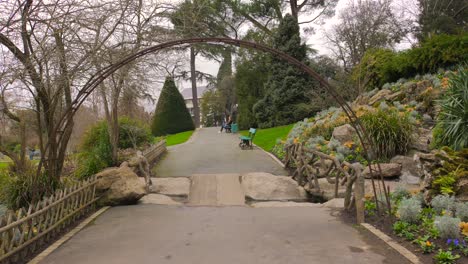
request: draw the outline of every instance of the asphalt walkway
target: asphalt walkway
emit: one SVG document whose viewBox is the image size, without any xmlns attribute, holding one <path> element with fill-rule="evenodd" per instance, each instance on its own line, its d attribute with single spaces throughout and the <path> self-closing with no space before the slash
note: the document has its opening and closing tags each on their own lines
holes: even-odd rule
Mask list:
<svg viewBox="0 0 468 264">
<path fill-rule="evenodd" d="M 218 133 L 219 128 L 203 128 L 196 131 L 188 142 L 168 148 L 168 152 L 162 159 L 153 169 L 154 174 L 158 177 L 171 177 L 190 176 L 194 174 L 238 173 L 257 172 L 267 172 L 276 175 L 287 175 L 287 172 L 269 156 L 259 149 L 247 150 L 241 150 L 239 146 L 239 134 L 222 133 Z"/>
<path fill-rule="evenodd" d="M 55 264 L 127 264 L 131 263 L 140 264 L 166 263 L 177 264 L 333 264 L 406 264 L 405 260 L 375 238 L 340 221 L 330 209 L 318 208 L 267 208 L 231 207 L 176 207 L 152 205 L 114 207 L 107 211 L 93 223 L 47 257 L 42 263 Z"/>
<path fill-rule="evenodd" d="M 217 129 L 200 129 L 189 142 L 169 149 L 169 152 L 156 168 L 159 177 L 198 175 L 193 176 L 188 206 L 141 205 L 114 207 L 105 212 L 91 224 L 47 257 L 42 263 L 53 264 L 108 264 L 149 263 L 194 264 L 255 264 L 342 264 L 403 264 L 408 262 L 379 240 L 365 231 L 342 222 L 334 210 L 320 207 L 292 207 L 252 208 L 244 205 L 244 198 L 241 194 L 239 173 L 250 172 L 268 172 L 279 175 L 286 175 L 285 171 L 266 154 L 259 150 L 239 150 L 237 135 L 217 133 Z"/>
</svg>

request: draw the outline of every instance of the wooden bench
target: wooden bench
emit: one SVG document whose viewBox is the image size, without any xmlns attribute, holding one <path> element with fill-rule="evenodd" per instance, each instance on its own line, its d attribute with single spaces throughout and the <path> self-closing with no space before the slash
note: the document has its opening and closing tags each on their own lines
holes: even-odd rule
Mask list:
<svg viewBox="0 0 468 264">
<path fill-rule="evenodd" d="M 249 149 L 247 148 L 253 149 L 253 140 L 255 136 L 256 132 L 256 129 L 252 128 L 250 128 L 249 131 L 249 135 L 247 136 L 240 136 L 241 142 L 239 143 L 239 147 L 242 149 Z"/>
</svg>

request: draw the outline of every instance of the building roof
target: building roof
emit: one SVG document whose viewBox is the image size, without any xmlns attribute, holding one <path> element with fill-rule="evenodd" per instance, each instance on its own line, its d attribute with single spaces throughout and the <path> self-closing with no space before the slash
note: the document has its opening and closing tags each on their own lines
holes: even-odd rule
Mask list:
<svg viewBox="0 0 468 264">
<path fill-rule="evenodd" d="M 191 87 L 189 88 L 184 88 L 181 92 L 182 95 L 185 100 L 192 99 L 192 89 Z M 209 89 L 208 86 L 197 86 L 197 94 L 198 98 L 202 98 L 203 94 Z"/>
</svg>

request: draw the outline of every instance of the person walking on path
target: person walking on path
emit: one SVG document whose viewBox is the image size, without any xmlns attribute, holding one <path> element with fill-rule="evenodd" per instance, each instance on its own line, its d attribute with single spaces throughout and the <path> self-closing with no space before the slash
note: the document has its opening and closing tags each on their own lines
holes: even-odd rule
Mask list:
<svg viewBox="0 0 468 264">
<path fill-rule="evenodd" d="M 231 129 L 231 125 L 233 121 L 232 120 L 231 116 L 226 116 L 228 117 L 224 120 L 220 130 L 219 132 L 220 134 L 223 130 L 224 128 L 227 132 L 228 131 Z"/>
</svg>

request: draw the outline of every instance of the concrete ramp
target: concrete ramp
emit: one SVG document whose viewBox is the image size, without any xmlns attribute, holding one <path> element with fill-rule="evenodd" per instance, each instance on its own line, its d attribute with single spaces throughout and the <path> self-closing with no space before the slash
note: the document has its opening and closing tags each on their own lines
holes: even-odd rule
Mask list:
<svg viewBox="0 0 468 264">
<path fill-rule="evenodd" d="M 191 182 L 188 205 L 197 206 L 234 206 L 245 205 L 245 195 L 239 180 L 240 176 L 239 174 L 196 174 L 191 176 Z"/>
</svg>

